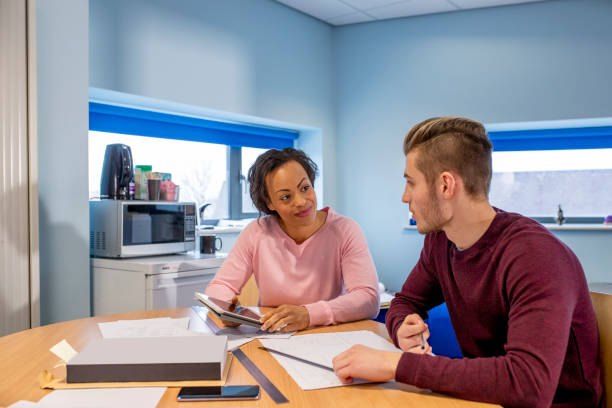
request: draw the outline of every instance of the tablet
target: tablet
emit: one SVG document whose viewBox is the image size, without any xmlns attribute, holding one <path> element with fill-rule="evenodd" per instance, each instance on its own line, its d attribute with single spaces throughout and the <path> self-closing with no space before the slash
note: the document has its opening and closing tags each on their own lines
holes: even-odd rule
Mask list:
<svg viewBox="0 0 612 408">
<path fill-rule="evenodd" d="M 233 305 L 229 302 L 228 302 L 214 298 L 199 292 L 195 292 L 195 297 L 217 317 L 221 319 L 252 326 L 258 328 L 260 328 L 262 324 L 259 320 L 261 316 L 247 308 Z"/>
</svg>

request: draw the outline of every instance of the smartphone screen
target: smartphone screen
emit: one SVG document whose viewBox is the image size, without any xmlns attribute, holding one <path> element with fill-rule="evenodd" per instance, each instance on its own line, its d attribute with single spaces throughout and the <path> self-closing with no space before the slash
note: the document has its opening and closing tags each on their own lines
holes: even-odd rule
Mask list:
<svg viewBox="0 0 612 408">
<path fill-rule="evenodd" d="M 177 400 L 182 401 L 224 400 L 245 400 L 258 399 L 260 394 L 259 386 L 255 385 L 237 386 L 232 385 L 228 386 L 215 386 L 193 387 L 182 387 L 178 393 Z"/>
</svg>

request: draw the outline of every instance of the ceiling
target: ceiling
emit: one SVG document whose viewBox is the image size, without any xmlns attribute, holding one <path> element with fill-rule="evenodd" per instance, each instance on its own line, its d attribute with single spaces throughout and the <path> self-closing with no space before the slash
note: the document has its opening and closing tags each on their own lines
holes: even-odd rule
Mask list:
<svg viewBox="0 0 612 408">
<path fill-rule="evenodd" d="M 395 18 L 479 8 L 535 2 L 544 0 L 277 0 L 277 1 L 335 26 Z"/>
</svg>

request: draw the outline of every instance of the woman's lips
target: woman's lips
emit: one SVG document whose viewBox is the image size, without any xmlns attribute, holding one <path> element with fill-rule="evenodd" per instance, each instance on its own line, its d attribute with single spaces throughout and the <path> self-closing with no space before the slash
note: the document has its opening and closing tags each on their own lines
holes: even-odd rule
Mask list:
<svg viewBox="0 0 612 408">
<path fill-rule="evenodd" d="M 308 208 L 308 209 L 302 211 L 295 214 L 298 217 L 305 217 L 311 214 L 312 208 Z"/>
</svg>

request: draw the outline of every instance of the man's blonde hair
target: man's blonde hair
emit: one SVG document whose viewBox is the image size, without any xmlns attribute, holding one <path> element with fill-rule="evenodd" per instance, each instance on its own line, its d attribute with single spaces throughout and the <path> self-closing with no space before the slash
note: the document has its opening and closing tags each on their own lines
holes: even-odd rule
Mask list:
<svg viewBox="0 0 612 408">
<path fill-rule="evenodd" d="M 410 152 L 415 151 L 419 152 L 415 165 L 424 175 L 429 184 L 433 185 L 441 172 L 450 171 L 457 173 L 462 179 L 467 193 L 473 196 L 488 196 L 492 173 L 491 155 L 492 145 L 482 124 L 471 119 L 456 117 L 435 117 L 426 120 L 414 126 L 405 137 L 403 147 L 405 156 Z"/>
</svg>

